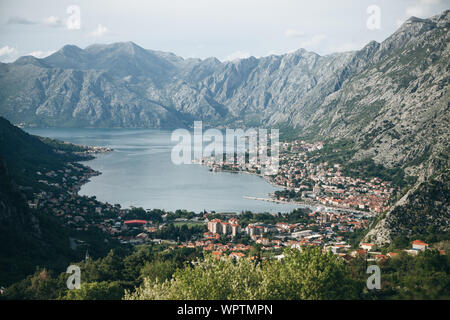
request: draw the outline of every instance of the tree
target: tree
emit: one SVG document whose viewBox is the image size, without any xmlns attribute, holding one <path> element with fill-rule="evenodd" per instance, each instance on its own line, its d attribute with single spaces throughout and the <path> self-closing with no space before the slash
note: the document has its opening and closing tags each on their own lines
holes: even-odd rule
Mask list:
<svg viewBox="0 0 450 320">
<path fill-rule="evenodd" d="M 34 300 L 51 299 L 56 299 L 62 291 L 66 288 L 65 279 L 61 276 L 58 278 L 53 278 L 51 273 L 44 269 L 41 270 L 38 270 L 32 275 L 21 281 L 10 286 L 7 290 L 6 298 L 15 300 L 20 299 Z"/>
<path fill-rule="evenodd" d="M 216 299 L 220 300 L 253 299 L 357 299 L 362 284 L 349 278 L 344 263 L 336 256 L 330 253 L 322 253 L 320 248 L 305 248 L 301 251 L 294 249 L 286 249 L 284 261 L 272 260 L 257 264 L 250 260 L 243 258 L 236 261 L 227 258 L 218 260 L 212 256 L 208 256 L 204 259 L 199 259 L 183 268 L 176 271 L 171 279 L 163 282 L 145 278 L 143 284 L 133 292 L 126 291 L 125 299 L 182 299 L 203 300 Z"/>
<path fill-rule="evenodd" d="M 177 263 L 169 260 L 165 261 L 157 260 L 153 260 L 155 261 L 147 262 L 140 271 L 140 277 L 143 279 L 147 278 L 152 281 L 158 282 L 163 282 L 171 278 L 172 274 L 174 273 L 177 268 Z"/>
<path fill-rule="evenodd" d="M 68 290 L 67 294 L 59 299 L 66 300 L 120 300 L 123 296 L 124 290 L 118 282 L 93 282 L 89 283 L 82 283 L 81 288 L 79 289 Z"/>
</svg>

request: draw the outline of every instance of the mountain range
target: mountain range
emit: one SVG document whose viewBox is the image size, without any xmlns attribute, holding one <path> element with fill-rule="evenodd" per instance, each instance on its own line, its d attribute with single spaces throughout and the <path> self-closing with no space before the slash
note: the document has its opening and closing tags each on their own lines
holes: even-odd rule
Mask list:
<svg viewBox="0 0 450 320">
<path fill-rule="evenodd" d="M 401 167 L 407 174 L 420 178 L 410 191 L 428 189 L 423 184 L 448 171 L 450 107 L 449 85 L 450 81 L 450 10 L 427 19 L 410 18 L 394 33 L 381 43 L 372 41 L 360 50 L 322 56 L 303 49 L 287 54 L 222 62 L 215 58 L 202 59 L 183 59 L 175 54 L 145 49 L 131 42 L 104 45 L 96 44 L 83 49 L 69 44 L 43 60 L 30 56 L 21 57 L 12 63 L 0 64 L 0 114 L 15 124 L 28 126 L 55 127 L 128 127 L 167 128 L 190 127 L 194 121 L 202 120 L 206 126 L 226 127 L 250 127 L 254 126 L 288 128 L 294 131 L 298 137 L 327 141 L 350 140 L 354 151 L 352 162 L 369 158 L 390 168 Z M 377 242 L 392 239 L 381 230 L 376 234 L 385 234 Z"/>
</svg>

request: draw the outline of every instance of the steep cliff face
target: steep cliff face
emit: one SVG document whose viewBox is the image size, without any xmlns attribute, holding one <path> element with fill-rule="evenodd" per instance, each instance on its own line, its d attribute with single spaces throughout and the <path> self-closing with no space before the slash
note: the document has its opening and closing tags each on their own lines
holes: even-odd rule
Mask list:
<svg viewBox="0 0 450 320">
<path fill-rule="evenodd" d="M 397 237 L 402 236 L 408 237 L 414 233 L 417 234 L 439 233 L 450 232 L 450 190 L 449 186 L 450 176 L 450 170 L 445 171 L 424 181 L 420 181 L 381 219 L 369 232 L 363 241 L 373 242 L 379 245 L 384 245 L 389 243 Z"/>
<path fill-rule="evenodd" d="M 355 76 L 347 80 L 339 90 L 328 96 L 311 119 L 304 131 L 322 136 L 347 137 L 355 141 L 358 148 L 355 159 L 369 157 L 380 163 L 390 167 L 399 165 L 405 168 L 410 168 L 412 174 L 417 174 L 427 167 L 421 165 L 431 158 L 445 160 L 445 154 L 448 155 L 450 100 L 449 88 L 450 78 L 450 68 L 449 61 L 450 55 L 449 37 L 450 33 L 449 12 L 427 20 L 411 18 L 394 34 L 381 44 L 369 44 L 366 48 L 370 51 L 369 64 Z"/>
</svg>

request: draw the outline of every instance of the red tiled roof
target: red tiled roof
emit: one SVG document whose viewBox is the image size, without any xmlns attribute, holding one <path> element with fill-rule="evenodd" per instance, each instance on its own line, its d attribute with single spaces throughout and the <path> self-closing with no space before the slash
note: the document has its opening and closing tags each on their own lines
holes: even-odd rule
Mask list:
<svg viewBox="0 0 450 320">
<path fill-rule="evenodd" d="M 418 245 L 427 246 L 429 245 L 421 240 L 416 240 L 411 243 L 414 245 Z"/>
<path fill-rule="evenodd" d="M 126 224 L 145 224 L 148 222 L 145 220 L 128 220 L 123 222 Z"/>
</svg>

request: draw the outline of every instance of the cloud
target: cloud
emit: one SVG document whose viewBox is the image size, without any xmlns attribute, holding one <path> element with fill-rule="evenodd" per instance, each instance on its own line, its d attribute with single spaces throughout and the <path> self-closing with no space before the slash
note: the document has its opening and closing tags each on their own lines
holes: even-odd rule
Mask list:
<svg viewBox="0 0 450 320">
<path fill-rule="evenodd" d="M 0 59 L 3 61 L 10 61 L 14 59 L 18 52 L 16 49 L 8 46 L 5 46 L 0 48 Z"/>
<path fill-rule="evenodd" d="M 286 29 L 285 32 L 285 36 L 288 38 L 295 38 L 304 37 L 305 35 L 306 34 L 302 31 L 291 29 Z"/>
<path fill-rule="evenodd" d="M 322 42 L 322 41 L 326 39 L 326 36 L 322 34 L 316 34 L 318 35 L 314 35 L 308 39 L 305 40 L 300 43 L 300 47 L 303 48 L 308 49 L 317 48 Z"/>
<path fill-rule="evenodd" d="M 43 22 L 44 24 L 48 26 L 57 28 L 58 27 L 65 27 L 66 25 L 63 20 L 55 16 L 48 16 L 50 17 L 45 18 Z"/>
<path fill-rule="evenodd" d="M 223 59 L 223 61 L 233 61 L 235 60 L 248 58 L 251 56 L 249 52 L 243 51 L 237 51 L 230 54 Z"/>
<path fill-rule="evenodd" d="M 3 46 L 5 47 L 0 48 L 0 56 L 4 56 L 11 55 L 17 53 L 17 50 L 14 48 L 12 48 L 8 46 Z"/>
<path fill-rule="evenodd" d="M 23 17 L 16 16 L 12 16 L 11 18 L 10 16 L 6 23 L 7 24 L 12 25 L 16 24 L 23 25 L 34 25 L 38 23 L 27 19 Z"/>
<path fill-rule="evenodd" d="M 54 53 L 56 51 L 41 51 L 37 50 L 39 51 L 34 51 L 28 54 L 29 55 L 33 56 L 40 59 L 43 58 L 44 58 Z"/>
<path fill-rule="evenodd" d="M 433 13 L 433 9 L 442 4 L 444 2 L 441 0 L 418 0 L 412 1 L 413 3 L 406 8 L 403 16 L 396 20 L 396 27 L 398 28 L 408 19 L 412 16 L 420 18 L 426 18 L 430 17 Z"/>
<path fill-rule="evenodd" d="M 432 9 L 433 6 L 438 5 L 442 3 L 442 0 L 419 0 L 419 1 L 414 4 L 414 5 L 407 7 L 406 12 L 405 12 L 407 17 L 413 16 L 421 18 L 426 18 L 430 16 L 433 12 Z"/>
<path fill-rule="evenodd" d="M 98 24 L 97 28 L 90 33 L 89 35 L 95 37 L 100 37 L 108 33 L 109 32 L 108 28 L 100 24 Z"/>
</svg>

